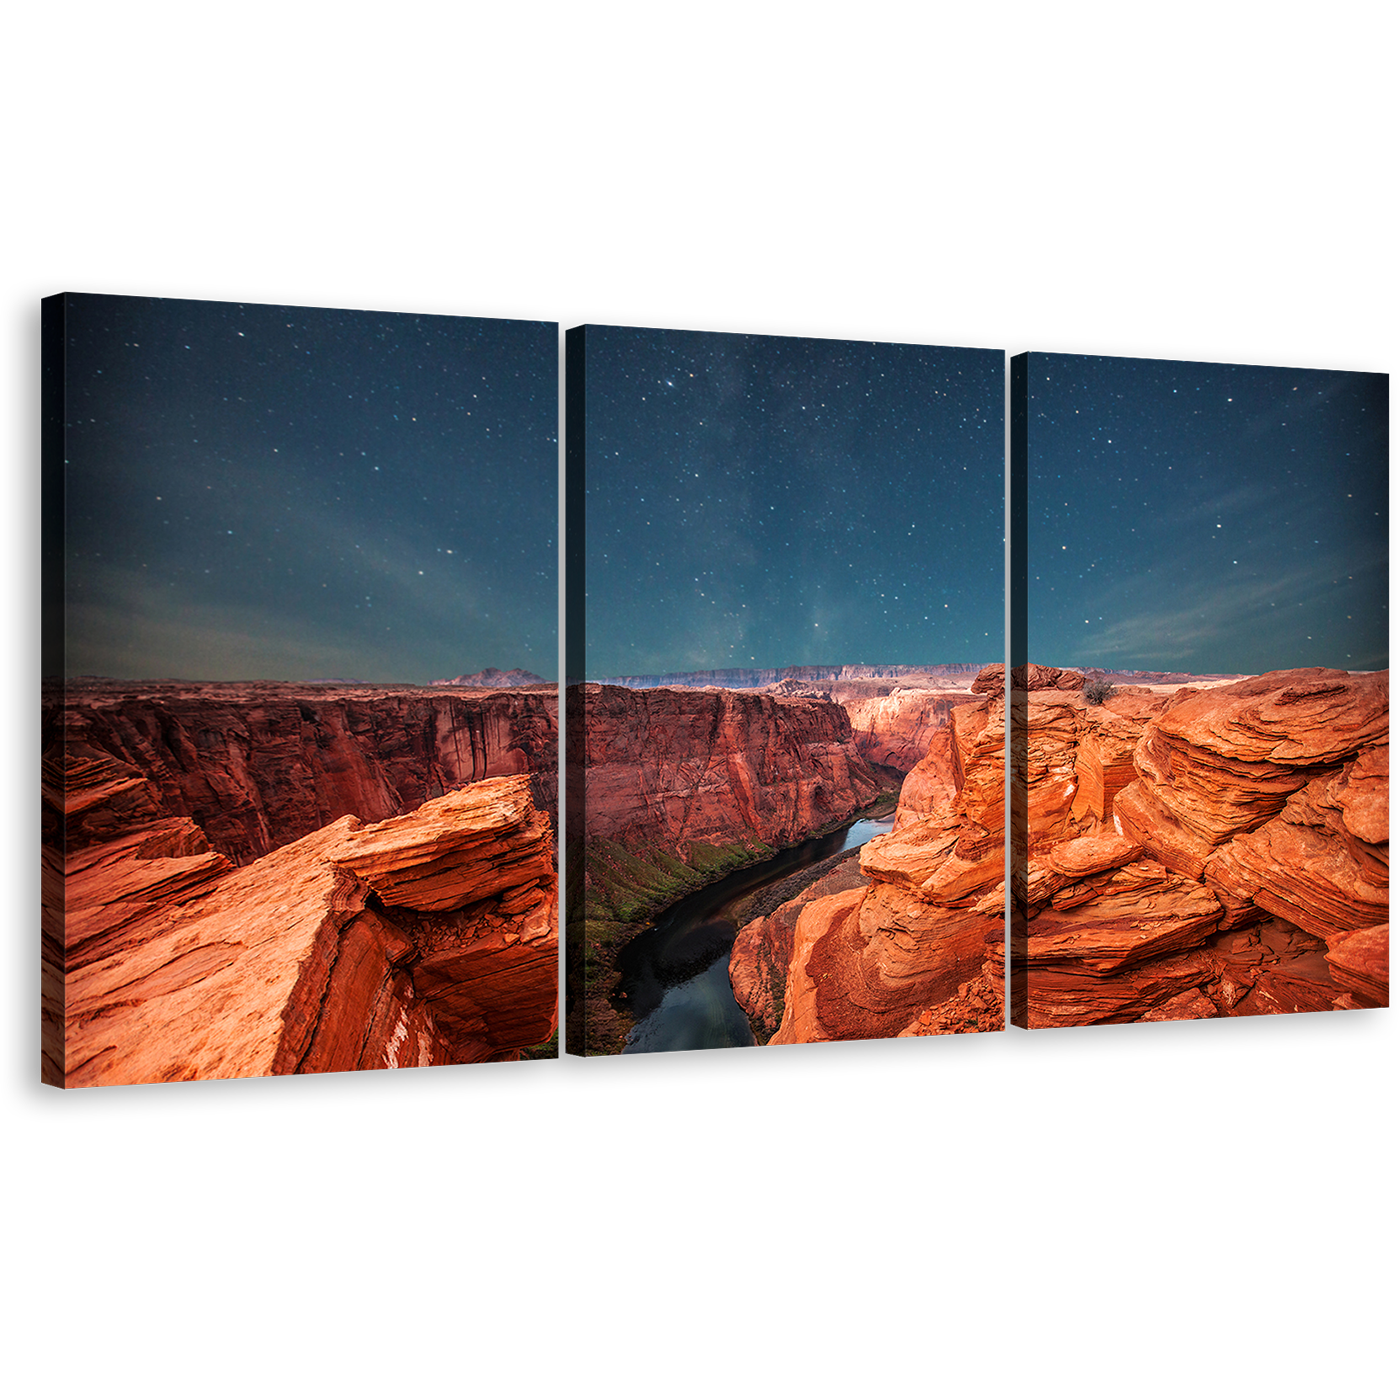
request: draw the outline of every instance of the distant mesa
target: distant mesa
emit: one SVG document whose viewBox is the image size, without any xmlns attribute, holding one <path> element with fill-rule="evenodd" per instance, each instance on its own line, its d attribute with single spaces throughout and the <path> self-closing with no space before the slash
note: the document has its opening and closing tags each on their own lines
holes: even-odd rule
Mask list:
<svg viewBox="0 0 1400 1400">
<path fill-rule="evenodd" d="M 434 686 L 453 686 L 483 688 L 512 688 L 531 685 L 549 684 L 544 678 L 526 670 L 516 669 L 504 672 L 494 667 L 488 667 L 480 672 L 448 679 L 436 680 L 429 683 Z"/>
<path fill-rule="evenodd" d="M 869 665 L 865 664 L 796 666 L 783 668 L 741 668 L 602 678 L 598 683 L 633 688 L 686 687 L 715 687 L 735 689 L 755 689 L 773 685 L 823 683 L 938 675 L 975 675 L 982 667 L 980 663 L 939 663 L 924 665 Z"/>
</svg>

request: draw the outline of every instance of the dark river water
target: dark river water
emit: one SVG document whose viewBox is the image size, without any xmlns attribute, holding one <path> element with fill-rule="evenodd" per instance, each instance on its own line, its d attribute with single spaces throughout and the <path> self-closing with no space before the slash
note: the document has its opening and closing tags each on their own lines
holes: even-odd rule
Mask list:
<svg viewBox="0 0 1400 1400">
<path fill-rule="evenodd" d="M 753 1045 L 755 1041 L 746 1016 L 734 1000 L 728 977 L 728 958 L 738 927 L 732 909 L 739 901 L 833 855 L 856 848 L 893 827 L 893 816 L 862 820 L 784 851 L 766 862 L 737 871 L 679 901 L 623 949 L 618 959 L 619 982 L 612 998 L 615 1007 L 628 1009 L 636 1020 L 623 1054 Z"/>
</svg>

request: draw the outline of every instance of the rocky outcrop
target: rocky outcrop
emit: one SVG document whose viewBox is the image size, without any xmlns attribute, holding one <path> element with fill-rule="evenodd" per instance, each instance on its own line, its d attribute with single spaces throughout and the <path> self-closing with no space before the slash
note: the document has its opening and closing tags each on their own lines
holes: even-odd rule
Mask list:
<svg viewBox="0 0 1400 1400">
<path fill-rule="evenodd" d="M 412 813 L 369 825 L 350 815 L 237 869 L 188 817 L 164 815 L 160 788 L 110 755 L 50 755 L 45 770 L 45 1080 L 69 1087 L 511 1059 L 550 1036 L 556 1023 L 557 887 L 550 823 L 533 807 L 528 777 L 488 779 L 426 802 Z"/>
<path fill-rule="evenodd" d="M 1013 1019 L 1027 1027 L 1259 1014 L 1388 1003 L 1388 673 L 1357 674 L 1313 668 L 1268 674 L 1209 689 L 1182 688 L 1173 695 L 1127 689 L 1097 707 L 1058 685 L 1026 694 L 1024 741 L 1015 748 L 1027 814 L 1027 846 L 1016 862 L 1017 933 L 1013 941 Z"/>
<path fill-rule="evenodd" d="M 1098 706 L 1084 699 L 1081 673 L 1030 666 L 1014 678 L 1033 687 L 1013 693 L 1025 724 L 1013 751 L 1024 816 L 1014 868 L 1018 923 L 1013 948 L 1014 1015 L 1020 1025 L 1039 1026 L 1250 1015 L 1382 1005 L 1388 1002 L 1388 676 L 1312 670 L 1279 673 L 1206 689 L 1127 686 Z M 953 798 L 942 801 L 907 779 L 895 832 L 868 844 L 860 860 L 869 889 L 835 892 L 788 911 L 791 949 L 782 1020 L 773 1042 L 975 1030 L 996 1023 L 1004 953 L 998 924 L 1000 851 L 987 844 L 1001 824 L 1000 747 L 1004 683 L 1000 668 L 988 668 L 971 687 L 988 698 L 949 713 Z M 746 968 L 731 960 L 731 980 L 752 1001 Z"/>
<path fill-rule="evenodd" d="M 1027 666 L 1014 668 L 1013 677 L 1013 690 L 1055 690 L 1077 691 L 1083 688 L 1086 678 L 1083 673 L 1034 663 Z M 1005 666 L 1001 663 L 995 663 L 982 669 L 970 685 L 970 690 L 994 697 L 1005 695 Z"/>
<path fill-rule="evenodd" d="M 720 691 L 640 690 L 591 685 L 582 688 L 586 742 L 586 838 L 591 843 L 611 841 L 634 851 L 661 850 L 687 861 L 696 847 L 744 845 L 762 855 L 850 817 L 880 794 L 882 783 L 856 751 L 845 710 L 829 702 Z"/>
<path fill-rule="evenodd" d="M 746 1011 L 759 1041 L 765 1044 L 781 1023 L 797 925 L 803 910 L 813 901 L 855 889 L 864 889 L 868 882 L 860 871 L 858 855 L 853 854 L 767 915 L 750 920 L 736 935 L 729 962 L 729 975 L 736 1002 Z"/>
<path fill-rule="evenodd" d="M 212 847 L 240 865 L 347 815 L 373 822 L 400 814 L 461 785 L 495 777 L 529 774 L 535 807 L 552 815 L 557 805 L 557 698 L 553 688 L 463 695 L 416 687 L 323 687 L 265 683 L 225 684 L 71 684 L 44 707 L 44 751 L 66 748 L 72 758 L 110 759 L 136 770 L 149 783 L 160 813 L 191 818 L 204 831 Z"/>
<path fill-rule="evenodd" d="M 1005 706 L 999 697 L 956 706 L 950 714 L 952 792 L 927 812 L 901 804 L 899 827 L 861 848 L 862 886 L 822 894 L 779 912 L 791 929 L 781 1020 L 771 1044 L 1001 1029 L 1003 1018 L 999 973 L 1003 923 Z M 782 947 L 778 915 L 765 926 L 745 929 L 731 958 L 731 981 L 741 1005 L 759 1022 L 771 1018 L 773 998 L 763 999 L 765 963 L 752 949 Z"/>
<path fill-rule="evenodd" d="M 933 730 L 926 754 L 906 776 L 901 786 L 894 827 L 896 831 L 916 820 L 932 814 L 952 800 L 958 789 L 960 768 L 952 723 Z"/>
</svg>

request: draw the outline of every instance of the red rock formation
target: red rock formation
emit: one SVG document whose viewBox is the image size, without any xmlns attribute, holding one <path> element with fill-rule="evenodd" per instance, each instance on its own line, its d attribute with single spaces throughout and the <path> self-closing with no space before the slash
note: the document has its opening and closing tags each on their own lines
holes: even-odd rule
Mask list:
<svg viewBox="0 0 1400 1400">
<path fill-rule="evenodd" d="M 1388 1004 L 1388 923 L 1334 935 L 1328 939 L 1327 961 L 1330 965 L 1332 980 L 1356 996 L 1358 1004 Z"/>
<path fill-rule="evenodd" d="M 1013 669 L 1013 690 L 1054 690 L 1080 691 L 1087 679 L 1083 673 L 1054 667 L 1033 664 Z M 970 690 L 993 697 L 1003 696 L 1005 692 L 1005 668 L 1003 663 L 994 663 L 981 669 L 970 686 Z"/>
<path fill-rule="evenodd" d="M 1017 887 L 1025 921 L 1016 978 L 1021 1023 L 1042 1026 L 1263 1014 L 1385 1004 L 1388 999 L 1387 677 L 1316 671 L 1282 673 L 1216 688 L 1165 695 L 1130 686 L 1096 707 L 1079 694 L 1082 677 L 1050 668 L 1029 668 L 1028 729 L 1016 757 L 1027 790 L 1027 844 Z M 953 800 L 938 808 L 907 782 L 895 834 L 870 843 L 861 854 L 867 890 L 817 891 L 744 931 L 730 962 L 739 1003 L 761 1020 L 772 1012 L 772 963 L 790 946 L 783 1016 L 774 1043 L 980 1029 L 996 1022 L 1003 951 L 998 934 L 1001 808 L 999 675 L 988 670 L 973 687 L 995 698 L 951 714 Z"/>
<path fill-rule="evenodd" d="M 1060 688 L 1030 691 L 1018 779 L 1027 784 L 1028 844 L 1015 891 L 1026 921 L 1013 950 L 1013 1018 L 1028 1026 L 1258 1014 L 1387 1003 L 1388 969 L 1384 930 L 1388 914 L 1388 673 L 1357 675 L 1315 668 L 1275 673 L 1205 690 L 1184 689 L 1169 697 L 1122 690 L 1099 708 Z"/>
<path fill-rule="evenodd" d="M 783 698 L 728 690 L 639 689 L 589 685 L 582 688 L 586 737 L 586 839 L 615 841 L 634 851 L 662 849 L 686 859 L 696 844 L 782 848 L 849 817 L 880 794 L 882 783 L 856 751 L 845 710 L 827 701 Z"/>
<path fill-rule="evenodd" d="M 1000 697 L 956 707 L 951 715 L 953 795 L 926 815 L 901 805 L 902 826 L 862 848 L 859 865 L 869 885 L 813 899 L 802 907 L 793 930 L 781 1025 L 770 1044 L 1001 1029 L 1003 1017 L 999 974 L 992 973 L 1003 939 L 1004 705 Z M 745 1006 L 745 977 L 731 958 L 731 981 Z"/>
<path fill-rule="evenodd" d="M 927 758 L 935 738 L 946 731 L 952 709 L 973 699 L 970 692 L 897 688 L 885 696 L 848 696 L 833 688 L 832 698 L 838 700 L 848 712 L 857 749 L 868 762 L 907 774 Z"/>
<path fill-rule="evenodd" d="M 66 697 L 45 705 L 44 751 L 67 750 L 71 757 L 112 758 L 148 779 L 159 812 L 193 818 L 214 848 L 240 864 L 314 831 L 345 814 L 374 822 L 401 813 L 460 785 L 491 777 L 531 774 L 536 806 L 553 814 L 557 800 L 557 697 L 553 689 L 463 695 L 414 687 L 315 687 L 268 683 L 188 685 L 175 683 L 69 685 Z"/>
<path fill-rule="evenodd" d="M 931 815 L 951 801 L 957 792 L 960 770 L 953 728 L 950 724 L 935 730 L 924 758 L 908 773 L 901 787 L 894 827 L 896 831 L 916 820 Z"/>
<path fill-rule="evenodd" d="M 163 816 L 156 786 L 114 759 L 76 753 L 65 776 L 56 755 L 48 763 L 45 928 L 45 1079 L 68 1087 L 507 1059 L 549 1037 L 556 1022 L 557 890 L 550 824 L 532 807 L 527 777 L 486 780 L 428 802 L 411 814 L 368 826 L 351 815 L 237 870 L 188 818 Z M 68 816 L 66 860 L 57 833 L 64 807 Z"/>
<path fill-rule="evenodd" d="M 738 931 L 730 956 L 729 976 L 736 1001 L 767 1038 L 779 1028 L 797 924 L 804 909 L 813 901 L 853 889 L 864 889 L 868 883 L 859 871 L 858 858 L 851 857 L 765 917 L 752 920 Z"/>
</svg>

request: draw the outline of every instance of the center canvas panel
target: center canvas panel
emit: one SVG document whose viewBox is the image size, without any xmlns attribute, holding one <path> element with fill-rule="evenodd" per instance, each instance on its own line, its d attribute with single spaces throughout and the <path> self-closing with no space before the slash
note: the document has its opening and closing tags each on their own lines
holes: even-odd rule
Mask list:
<svg viewBox="0 0 1400 1400">
<path fill-rule="evenodd" d="M 567 1051 L 592 1055 L 941 1034 L 1002 1028 L 1004 872 L 1003 646 L 1004 358 L 1002 351 L 587 325 L 567 332 Z"/>
</svg>

